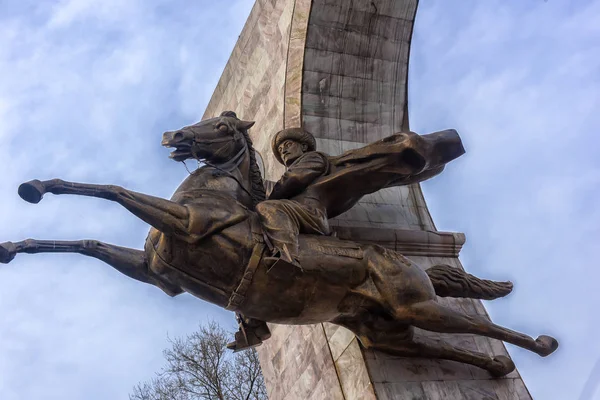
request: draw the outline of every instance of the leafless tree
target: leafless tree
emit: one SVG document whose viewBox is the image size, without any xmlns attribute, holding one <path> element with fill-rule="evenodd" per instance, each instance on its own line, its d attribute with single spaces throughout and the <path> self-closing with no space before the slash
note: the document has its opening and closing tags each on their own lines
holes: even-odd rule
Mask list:
<svg viewBox="0 0 600 400">
<path fill-rule="evenodd" d="M 226 331 L 215 322 L 211 322 L 185 338 L 170 340 L 171 348 L 163 351 L 167 364 L 151 381 L 137 384 L 130 395 L 130 400 L 267 400 L 267 394 L 256 351 L 248 350 L 233 354 L 226 346 L 229 339 L 232 335 Z"/>
</svg>

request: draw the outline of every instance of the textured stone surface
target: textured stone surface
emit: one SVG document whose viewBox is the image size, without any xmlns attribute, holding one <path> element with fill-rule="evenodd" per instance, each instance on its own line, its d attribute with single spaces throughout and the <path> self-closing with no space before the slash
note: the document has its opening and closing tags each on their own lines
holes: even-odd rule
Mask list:
<svg viewBox="0 0 600 400">
<path fill-rule="evenodd" d="M 407 79 L 410 42 L 417 2 L 384 0 L 372 1 L 360 1 L 314 0 L 309 18 L 302 87 L 302 112 L 303 126 L 317 137 L 318 149 L 330 154 L 338 154 L 408 128 L 407 101 Z M 357 207 L 336 218 L 332 225 L 363 227 L 376 226 L 380 228 L 399 229 L 435 229 L 418 185 L 389 189 L 363 199 Z"/>
<path fill-rule="evenodd" d="M 284 127 L 296 127 L 301 125 L 302 91 L 302 72 L 304 61 L 307 27 L 312 0 L 296 0 L 294 8 L 291 28 L 290 33 L 288 55 L 286 70 L 284 121 Z"/>
<path fill-rule="evenodd" d="M 261 154 L 265 167 L 267 178 L 273 179 L 283 172 L 283 167 L 278 164 L 270 154 L 270 136 L 284 127 L 284 105 L 290 37 L 295 1 L 291 0 L 280 1 L 266 0 L 257 0 L 243 29 L 206 110 L 203 118 L 213 117 L 225 110 L 232 110 L 237 112 L 240 118 L 257 121 L 251 132 L 255 147 Z"/>
<path fill-rule="evenodd" d="M 363 358 L 362 350 L 354 334 L 350 331 L 340 326 L 328 323 L 324 323 L 323 325 L 326 336 L 333 361 L 335 365 L 342 390 L 346 399 L 376 399 L 371 380 Z"/>
<path fill-rule="evenodd" d="M 258 352 L 270 399 L 344 399 L 342 390 L 331 355 L 323 327 L 323 325 L 297 326 L 271 325 L 272 338 L 259 347 Z M 321 397 L 323 393 L 327 393 L 327 397 Z"/>
<path fill-rule="evenodd" d="M 315 0 L 309 21 L 304 68 L 303 91 L 303 115 L 306 126 L 318 126 L 320 129 L 312 129 L 317 137 L 363 143 L 374 141 L 407 127 L 406 104 L 406 85 L 408 66 L 409 46 L 412 30 L 416 1 L 395 2 L 391 1 L 345 1 Z"/>
<path fill-rule="evenodd" d="M 338 374 L 339 380 L 341 384 L 345 399 L 356 399 L 367 400 L 376 399 L 376 397 L 363 356 L 360 346 L 356 338 L 353 338 L 344 350 L 334 361 Z M 340 328 L 340 331 L 347 331 L 343 328 Z"/>
<path fill-rule="evenodd" d="M 335 155 L 408 128 L 407 97 L 408 58 L 417 0 L 257 0 L 203 117 L 212 117 L 225 110 L 235 110 L 241 118 L 257 121 L 250 133 L 265 165 L 265 178 L 277 181 L 283 170 L 270 153 L 270 137 L 282 128 L 302 125 L 316 136 L 319 150 Z M 362 350 L 353 334 L 344 328 L 327 323 L 310 326 L 271 325 L 273 336 L 258 349 L 270 399 L 453 399 L 531 399 L 517 371 L 495 381 L 486 372 L 473 367 L 448 361 L 398 358 L 377 352 Z M 425 268 L 442 262 L 462 268 L 457 258 L 465 235 L 437 232 L 419 186 L 386 189 L 363 198 L 359 205 L 330 222 L 339 237 L 380 244 L 403 252 Z M 443 338 L 454 344 L 489 354 L 508 354 L 500 341 L 469 335 L 443 335 L 417 330 L 417 334 Z M 440 299 L 441 303 L 467 314 L 488 316 L 481 302 L 467 299 Z"/>
</svg>

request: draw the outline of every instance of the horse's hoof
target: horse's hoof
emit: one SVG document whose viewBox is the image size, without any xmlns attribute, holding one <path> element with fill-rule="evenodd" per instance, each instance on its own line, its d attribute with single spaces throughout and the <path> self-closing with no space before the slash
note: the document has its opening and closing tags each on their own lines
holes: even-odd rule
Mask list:
<svg viewBox="0 0 600 400">
<path fill-rule="evenodd" d="M 490 374 L 495 377 L 502 377 L 510 373 L 515 370 L 515 365 L 513 361 L 509 357 L 503 356 L 494 356 L 493 359 L 493 364 L 488 369 Z"/>
<path fill-rule="evenodd" d="M 545 357 L 553 353 L 557 349 L 559 345 L 557 340 L 550 336 L 545 335 L 541 335 L 535 340 L 538 346 L 538 350 L 537 352 L 540 356 Z"/>
<path fill-rule="evenodd" d="M 0 243 L 0 263 L 7 264 L 11 261 L 13 260 L 16 255 L 16 246 L 11 242 L 6 242 L 4 243 Z"/>
<path fill-rule="evenodd" d="M 18 189 L 18 193 L 21 198 L 27 202 L 35 204 L 40 202 L 45 192 L 45 188 L 41 181 L 37 180 L 31 180 L 33 181 L 26 182 L 20 185 Z"/>
</svg>

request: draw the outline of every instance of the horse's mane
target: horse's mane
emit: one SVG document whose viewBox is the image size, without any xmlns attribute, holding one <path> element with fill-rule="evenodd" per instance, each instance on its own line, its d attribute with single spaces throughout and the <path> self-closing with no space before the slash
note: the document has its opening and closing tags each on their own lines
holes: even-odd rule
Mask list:
<svg viewBox="0 0 600 400">
<path fill-rule="evenodd" d="M 266 198 L 266 194 L 261 173 L 258 164 L 256 160 L 255 150 L 253 144 L 247 129 L 240 129 L 248 146 L 249 151 L 250 163 L 250 168 L 251 192 L 252 198 L 253 208 L 260 202 L 264 201 Z"/>
<path fill-rule="evenodd" d="M 247 145 L 249 151 L 250 165 L 250 176 L 251 186 L 250 190 L 252 199 L 252 206 L 253 210 L 257 204 L 266 199 L 266 192 L 264 187 L 262 175 L 256 159 L 255 150 L 251 139 L 247 129 L 243 129 L 238 125 L 236 128 L 242 133 Z M 232 117 L 239 120 L 235 112 L 231 111 L 225 111 L 220 114 L 223 116 Z"/>
</svg>

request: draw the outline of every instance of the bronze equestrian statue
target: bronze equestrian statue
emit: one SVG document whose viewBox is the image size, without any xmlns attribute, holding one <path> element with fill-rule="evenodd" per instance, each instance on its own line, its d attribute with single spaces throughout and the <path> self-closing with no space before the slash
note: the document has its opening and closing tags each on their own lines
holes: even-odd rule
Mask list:
<svg viewBox="0 0 600 400">
<path fill-rule="evenodd" d="M 513 284 L 481 280 L 459 269 L 441 265 L 424 271 L 408 258 L 381 246 L 351 242 L 324 235 L 302 234 L 297 238 L 298 250 L 296 256 L 300 266 L 279 270 L 277 257 L 270 257 L 270 242 L 255 210 L 266 199 L 265 190 L 248 130 L 254 123 L 240 120 L 230 111 L 219 116 L 163 135 L 162 145 L 176 149 L 169 156 L 176 161 L 196 158 L 206 164 L 187 177 L 169 200 L 131 191 L 118 186 L 75 183 L 57 179 L 24 183 L 19 188 L 20 197 L 32 203 L 38 203 L 45 193 L 92 196 L 117 202 L 152 226 L 143 251 L 116 246 L 93 240 L 68 241 L 28 240 L 0 244 L 0 262 L 9 263 L 17 253 L 75 252 L 100 259 L 130 277 L 157 286 L 171 296 L 186 292 L 237 313 L 242 326 L 257 337 L 249 341 L 243 328 L 232 347 L 256 344 L 270 335 L 264 323 L 303 324 L 329 322 L 343 326 L 354 332 L 364 346 L 396 355 L 446 359 L 474 365 L 487 370 L 494 376 L 504 376 L 516 368 L 511 360 L 503 356 L 494 357 L 453 346 L 443 341 L 413 336 L 413 327 L 435 332 L 476 334 L 505 341 L 545 356 L 555 351 L 559 342 L 545 334 L 536 339 L 497 325 L 483 317 L 465 315 L 439 304 L 436 296 L 494 299 L 509 294 Z M 316 198 L 322 210 L 330 219 L 349 209 L 363 196 L 386 187 L 420 182 L 441 172 L 445 164 L 465 153 L 460 140 L 454 129 L 420 136 L 411 132 L 403 132 L 335 157 L 327 156 L 328 171 L 318 176 L 299 193 L 291 194 L 291 199 L 306 205 L 302 196 Z"/>
</svg>

